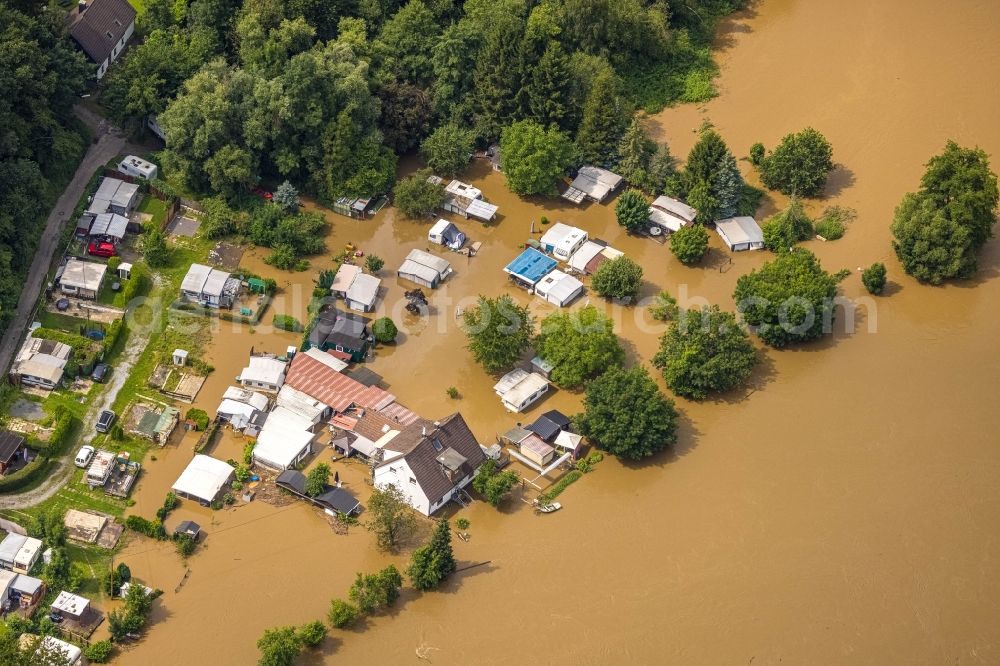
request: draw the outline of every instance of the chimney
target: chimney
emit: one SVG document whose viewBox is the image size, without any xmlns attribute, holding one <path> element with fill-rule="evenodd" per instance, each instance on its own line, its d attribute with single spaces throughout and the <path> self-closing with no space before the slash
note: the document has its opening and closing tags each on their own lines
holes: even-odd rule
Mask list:
<svg viewBox="0 0 1000 666">
<path fill-rule="evenodd" d="M 87 8 L 87 0 L 79 0 L 78 5 L 78 9 L 80 14 L 84 13 Z"/>
<path fill-rule="evenodd" d="M 427 433 L 427 431 L 426 426 L 422 426 L 422 436 L 426 437 Z"/>
</svg>

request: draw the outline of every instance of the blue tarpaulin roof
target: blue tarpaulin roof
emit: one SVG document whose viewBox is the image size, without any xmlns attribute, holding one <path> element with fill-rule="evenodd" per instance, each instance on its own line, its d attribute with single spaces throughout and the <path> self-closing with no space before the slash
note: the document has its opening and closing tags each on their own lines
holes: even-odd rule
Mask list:
<svg viewBox="0 0 1000 666">
<path fill-rule="evenodd" d="M 555 260 L 532 248 L 527 248 L 520 255 L 507 265 L 505 271 L 534 284 L 555 268 L 557 264 Z"/>
</svg>

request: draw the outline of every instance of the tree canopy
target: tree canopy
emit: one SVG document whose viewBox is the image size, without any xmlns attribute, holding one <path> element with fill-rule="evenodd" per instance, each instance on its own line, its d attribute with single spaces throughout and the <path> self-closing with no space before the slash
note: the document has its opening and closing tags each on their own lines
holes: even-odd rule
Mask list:
<svg viewBox="0 0 1000 666">
<path fill-rule="evenodd" d="M 414 587 L 419 590 L 429 590 L 437 587 L 456 570 L 457 566 L 452 550 L 450 525 L 446 519 L 438 520 L 430 542 L 414 550 L 411 556 L 411 562 L 407 572 Z"/>
<path fill-rule="evenodd" d="M 563 388 L 579 388 L 588 380 L 597 377 L 613 365 L 619 365 L 625 360 L 624 352 L 613 329 L 613 321 L 592 305 L 569 312 L 557 311 L 543 319 L 540 326 L 540 333 L 535 342 L 535 349 L 538 355 L 554 366 L 549 379 Z"/>
<path fill-rule="evenodd" d="M 425 161 L 432 171 L 446 177 L 453 176 L 467 166 L 473 151 L 474 135 L 472 131 L 449 122 L 437 128 L 422 142 L 420 150 Z"/>
<path fill-rule="evenodd" d="M 650 217 L 650 206 L 648 202 L 639 190 L 631 188 L 624 191 L 617 199 L 615 210 L 618 224 L 630 232 L 636 232 L 648 225 Z"/>
<path fill-rule="evenodd" d="M 813 224 L 806 213 L 800 200 L 793 198 L 787 208 L 769 217 L 762 225 L 763 238 L 765 247 L 774 252 L 788 250 L 798 242 L 811 238 L 814 232 Z"/>
<path fill-rule="evenodd" d="M 614 367 L 587 385 L 583 412 L 574 418 L 579 431 L 599 448 L 626 459 L 640 460 L 654 454 L 676 442 L 677 415 L 673 402 L 664 396 L 644 368 L 636 367 L 626 370 L 619 367 Z"/>
<path fill-rule="evenodd" d="M 779 348 L 792 344 L 814 340 L 831 331 L 834 314 L 834 299 L 837 289 L 838 278 L 824 271 L 815 256 L 809 251 L 799 248 L 789 252 L 783 252 L 760 268 L 738 278 L 733 297 L 744 320 L 755 329 L 756 334 L 768 345 Z"/>
<path fill-rule="evenodd" d="M 416 527 L 416 521 L 408 502 L 402 492 L 395 485 L 390 485 L 384 488 L 375 488 L 372 492 L 368 505 L 369 518 L 366 527 L 375 534 L 377 543 L 380 549 L 390 551 L 397 549 L 401 543 L 411 535 Z"/>
<path fill-rule="evenodd" d="M 395 206 L 407 217 L 415 219 L 427 217 L 444 202 L 445 194 L 443 186 L 429 181 L 428 178 L 433 175 L 430 169 L 422 169 L 397 183 L 395 190 Z"/>
<path fill-rule="evenodd" d="M 718 219 L 730 217 L 737 213 L 743 192 L 744 182 L 737 166 L 735 158 L 719 134 L 714 129 L 705 129 L 690 152 L 683 172 L 677 182 L 680 189 L 679 194 L 687 200 L 698 212 L 697 220 L 702 223 L 713 222 Z"/>
<path fill-rule="evenodd" d="M 593 276 L 591 282 L 593 288 L 601 297 L 632 301 L 637 297 L 642 284 L 643 269 L 638 263 L 624 255 L 622 255 L 601 264 Z"/>
<path fill-rule="evenodd" d="M 463 322 L 468 341 L 468 347 L 476 360 L 487 372 L 498 373 L 507 370 L 515 364 L 530 345 L 534 332 L 534 318 L 526 308 L 517 304 L 510 296 L 505 294 L 493 299 L 480 295 L 476 306 L 465 311 L 463 315 Z"/>
<path fill-rule="evenodd" d="M 734 315 L 720 310 L 717 305 L 709 308 L 688 310 L 675 320 L 661 339 L 659 351 L 653 358 L 653 365 L 661 370 L 668 387 L 678 395 L 698 400 L 704 399 L 711 393 L 728 391 L 740 386 L 748 379 L 757 360 L 757 354 L 746 333 L 739 326 Z"/>
<path fill-rule="evenodd" d="M 709 236 L 706 228 L 698 223 L 683 227 L 670 236 L 670 250 L 678 260 L 688 265 L 700 262 L 707 252 L 709 247 Z"/>
<path fill-rule="evenodd" d="M 832 148 L 828 140 L 819 132 L 812 128 L 807 128 L 799 132 L 786 135 L 772 152 L 762 159 L 759 166 L 761 179 L 764 185 L 770 189 L 777 190 L 784 194 L 808 197 L 815 197 L 821 195 L 829 173 L 834 167 L 832 160 Z"/>
<path fill-rule="evenodd" d="M 919 280 L 937 285 L 947 279 L 971 277 L 977 270 L 977 252 L 992 235 L 999 197 L 996 176 L 990 169 L 987 154 L 980 149 L 962 148 L 950 140 L 942 153 L 929 161 L 918 192 L 906 194 L 896 210 L 891 230 L 894 236 L 893 247 L 905 271 Z"/>
<path fill-rule="evenodd" d="M 501 165 L 509 188 L 518 195 L 540 194 L 557 195 L 557 184 L 574 160 L 574 147 L 566 135 L 554 128 L 547 129 L 532 120 L 524 120 L 505 128 L 501 136 Z"/>
<path fill-rule="evenodd" d="M 482 495 L 494 507 L 498 506 L 520 480 L 516 472 L 509 470 L 500 470 L 495 460 L 487 459 L 480 468 L 472 483 L 474 490 Z"/>
</svg>

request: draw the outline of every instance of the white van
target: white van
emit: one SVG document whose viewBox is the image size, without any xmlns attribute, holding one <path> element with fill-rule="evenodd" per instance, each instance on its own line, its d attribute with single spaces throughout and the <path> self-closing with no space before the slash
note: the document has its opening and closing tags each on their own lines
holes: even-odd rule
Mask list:
<svg viewBox="0 0 1000 666">
<path fill-rule="evenodd" d="M 78 452 L 75 459 L 76 467 L 83 468 L 87 467 L 94 455 L 95 450 L 92 446 L 84 445 Z"/>
</svg>

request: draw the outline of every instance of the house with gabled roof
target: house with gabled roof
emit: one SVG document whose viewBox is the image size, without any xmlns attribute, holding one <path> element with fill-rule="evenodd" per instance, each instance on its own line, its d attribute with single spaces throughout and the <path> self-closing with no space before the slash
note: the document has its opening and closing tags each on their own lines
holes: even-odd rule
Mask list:
<svg viewBox="0 0 1000 666">
<path fill-rule="evenodd" d="M 125 0 L 94 0 L 90 2 L 80 2 L 79 11 L 69 31 L 72 37 L 86 54 L 97 65 L 96 80 L 102 79 L 109 67 L 121 54 L 134 31 L 135 26 L 136 10 Z"/>
<path fill-rule="evenodd" d="M 453 499 L 463 504 L 463 489 L 470 483 L 486 459 L 485 453 L 459 412 L 432 424 L 415 423 L 405 428 L 383 445 L 383 461 L 374 469 L 374 485 L 383 489 L 391 484 L 400 490 L 414 509 L 427 516 L 432 515 Z"/>
</svg>

